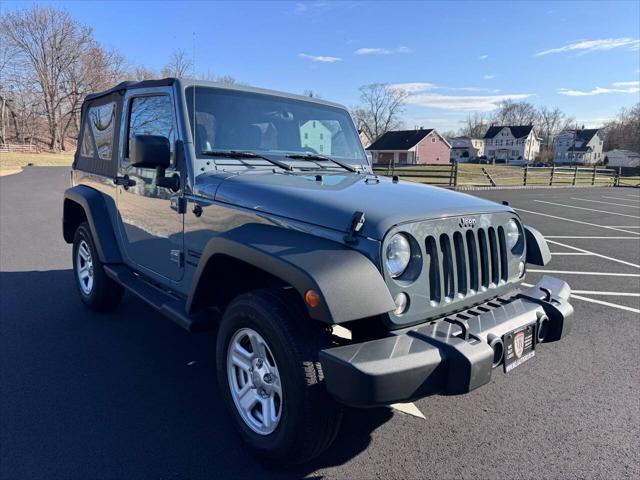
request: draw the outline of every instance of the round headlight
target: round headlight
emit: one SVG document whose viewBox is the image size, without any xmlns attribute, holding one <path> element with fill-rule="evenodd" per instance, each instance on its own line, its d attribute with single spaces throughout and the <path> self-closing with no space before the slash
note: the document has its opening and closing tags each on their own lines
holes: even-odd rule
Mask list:
<svg viewBox="0 0 640 480">
<path fill-rule="evenodd" d="M 385 255 L 386 266 L 393 279 L 399 276 L 404 272 L 408 265 L 411 257 L 411 251 L 410 244 L 406 236 L 400 233 L 397 233 L 392 237 L 387 245 Z"/>
<path fill-rule="evenodd" d="M 511 250 L 515 247 L 519 240 L 521 235 L 520 229 L 517 222 L 513 219 L 510 219 L 506 226 L 506 242 L 509 249 Z"/>
</svg>

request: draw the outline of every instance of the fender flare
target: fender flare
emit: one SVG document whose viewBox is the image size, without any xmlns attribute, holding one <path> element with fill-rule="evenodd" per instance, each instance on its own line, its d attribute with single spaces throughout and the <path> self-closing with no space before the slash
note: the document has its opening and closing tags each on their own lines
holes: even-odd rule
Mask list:
<svg viewBox="0 0 640 480">
<path fill-rule="evenodd" d="M 63 237 L 67 243 L 72 243 L 78 219 L 73 218 L 71 203 L 79 205 L 84 211 L 99 258 L 104 263 L 122 263 L 122 258 L 108 211 L 105 196 L 100 192 L 90 187 L 83 185 L 79 185 L 67 189 L 64 194 L 63 220 Z"/>
<path fill-rule="evenodd" d="M 311 318 L 330 324 L 336 324 L 387 313 L 395 308 L 395 304 L 381 274 L 372 262 L 360 252 L 336 242 L 302 232 L 269 225 L 253 223 L 244 225 L 209 240 L 200 258 L 186 306 L 189 313 L 196 311 L 207 294 L 205 284 L 211 289 L 225 281 L 224 272 L 215 272 L 214 286 L 202 280 L 203 276 L 212 274 L 208 267 L 216 256 L 232 257 L 264 271 L 291 285 L 303 298 L 307 290 L 312 289 L 320 293 L 321 303 L 314 309 L 305 304 Z"/>
<path fill-rule="evenodd" d="M 525 224 L 524 229 L 526 244 L 526 263 L 541 266 L 548 264 L 551 260 L 551 254 L 547 243 L 543 235 L 537 230 Z"/>
</svg>

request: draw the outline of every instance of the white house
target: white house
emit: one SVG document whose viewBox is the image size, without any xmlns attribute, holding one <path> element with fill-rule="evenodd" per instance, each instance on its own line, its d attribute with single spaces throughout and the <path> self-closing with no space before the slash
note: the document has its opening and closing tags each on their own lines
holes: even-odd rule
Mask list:
<svg viewBox="0 0 640 480">
<path fill-rule="evenodd" d="M 603 149 L 603 137 L 602 132 L 598 129 L 582 129 L 576 130 L 566 130 L 557 135 L 554 141 L 554 163 L 558 164 L 565 163 L 592 165 L 604 160 Z"/>
<path fill-rule="evenodd" d="M 632 151 L 619 149 L 615 149 L 604 153 L 604 161 L 607 166 L 612 167 L 617 167 L 636 168 L 640 167 L 640 154 Z"/>
<path fill-rule="evenodd" d="M 332 135 L 330 130 L 321 121 L 310 120 L 303 124 L 300 128 L 301 142 L 304 147 L 310 147 L 320 154 L 331 154 Z"/>
<path fill-rule="evenodd" d="M 521 164 L 534 161 L 539 153 L 540 149 L 540 140 L 537 136 L 532 126 L 491 126 L 484 135 L 484 154 L 488 159 L 493 160 L 502 161 L 506 163 Z"/>
<path fill-rule="evenodd" d="M 455 137 L 447 139 L 451 145 L 451 160 L 459 162 L 467 162 L 484 155 L 484 139 L 474 138 L 464 136 L 459 137 Z"/>
</svg>

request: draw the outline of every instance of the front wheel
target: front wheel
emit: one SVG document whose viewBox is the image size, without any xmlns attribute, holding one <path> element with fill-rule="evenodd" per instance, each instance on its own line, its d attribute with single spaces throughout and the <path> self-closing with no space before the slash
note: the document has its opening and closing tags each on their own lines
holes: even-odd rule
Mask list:
<svg viewBox="0 0 640 480">
<path fill-rule="evenodd" d="M 338 431 L 342 415 L 342 407 L 329 396 L 324 387 L 322 369 L 317 355 L 329 340 L 329 335 L 322 327 L 309 319 L 297 293 L 293 290 L 269 289 L 241 295 L 232 302 L 225 312 L 217 337 L 217 370 L 220 389 L 235 420 L 242 439 L 250 449 L 266 460 L 288 464 L 302 463 L 318 455 L 332 443 Z"/>
<path fill-rule="evenodd" d="M 75 233 L 73 244 L 73 264 L 76 283 L 81 299 L 85 305 L 94 310 L 103 312 L 113 310 L 119 305 L 124 293 L 123 287 L 108 277 L 103 268 L 103 264 L 98 257 L 94 241 L 87 223 L 80 224 Z"/>
</svg>

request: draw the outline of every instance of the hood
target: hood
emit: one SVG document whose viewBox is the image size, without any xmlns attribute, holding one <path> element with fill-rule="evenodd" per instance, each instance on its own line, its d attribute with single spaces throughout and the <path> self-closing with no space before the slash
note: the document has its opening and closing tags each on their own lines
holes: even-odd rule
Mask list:
<svg viewBox="0 0 640 480">
<path fill-rule="evenodd" d="M 395 183 L 388 177 L 376 177 L 370 174 L 360 174 L 324 172 L 321 181 L 316 180 L 316 174 L 286 173 L 275 173 L 271 171 L 253 171 L 233 175 L 223 174 L 202 175 L 198 177 L 195 190 L 200 194 L 213 197 L 218 201 L 333 229 L 346 232 L 350 227 L 355 211 L 364 211 L 366 222 L 360 234 L 380 241 L 392 226 L 402 223 L 459 215 L 495 212 L 512 211 L 509 207 L 465 194 L 437 187 L 402 181 Z"/>
</svg>

